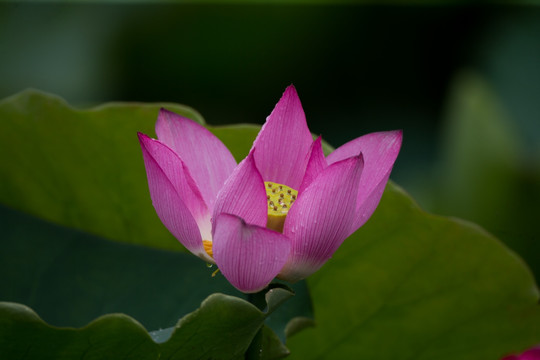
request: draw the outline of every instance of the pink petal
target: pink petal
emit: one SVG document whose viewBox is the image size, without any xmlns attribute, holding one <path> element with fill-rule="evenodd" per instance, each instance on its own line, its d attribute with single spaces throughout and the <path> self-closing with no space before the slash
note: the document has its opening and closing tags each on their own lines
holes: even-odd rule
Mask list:
<svg viewBox="0 0 540 360">
<path fill-rule="evenodd" d="M 267 200 L 264 182 L 260 174 L 255 165 L 252 151 L 235 169 L 218 194 L 212 218 L 214 223 L 220 213 L 226 213 L 235 215 L 244 219 L 247 223 L 261 226 L 265 226 L 267 221 Z"/>
<path fill-rule="evenodd" d="M 322 146 L 321 137 L 319 136 L 312 144 L 309 153 L 309 158 L 303 180 L 301 185 L 298 191 L 300 193 L 304 191 L 323 170 L 327 167 L 327 163 L 323 153 Z"/>
<path fill-rule="evenodd" d="M 313 141 L 306 123 L 304 112 L 295 89 L 292 85 L 288 87 L 261 129 L 253 145 L 257 150 L 255 157 L 257 166 L 265 181 L 277 182 L 296 189 L 300 187 L 306 167 L 307 160 L 306 156 Z"/>
<path fill-rule="evenodd" d="M 160 140 L 176 152 L 185 164 L 196 183 L 208 208 L 212 211 L 218 192 L 235 167 L 236 162 L 230 152 L 221 141 L 203 126 L 189 119 L 161 108 L 156 125 L 156 132 Z"/>
<path fill-rule="evenodd" d="M 329 164 L 354 156 L 359 153 L 363 154 L 365 163 L 364 168 L 360 182 L 356 208 L 357 218 L 351 229 L 351 233 L 364 224 L 374 212 L 380 200 L 394 163 L 398 155 L 402 141 L 402 131 L 390 131 L 388 132 L 380 132 L 368 134 L 353 140 L 340 147 L 330 154 L 327 158 Z"/>
<path fill-rule="evenodd" d="M 298 199 L 291 208 L 286 218 L 283 232 L 292 242 L 291 254 L 279 277 L 291 281 L 297 281 L 305 278 L 317 270 L 328 260 L 349 234 L 350 227 L 355 219 L 356 197 L 351 195 L 357 193 L 363 167 L 363 159 L 361 153 L 360 155 L 332 164 L 318 176 L 304 192 L 299 195 Z"/>
<path fill-rule="evenodd" d="M 519 359 L 522 360 L 540 360 L 540 347 L 536 347 L 526 351 L 521 355 Z"/>
<path fill-rule="evenodd" d="M 198 190 L 181 160 L 169 147 L 157 140 L 153 139 L 142 133 L 138 133 L 144 160 L 152 202 L 159 217 L 168 230 L 190 251 L 196 255 L 210 261 L 203 247 L 202 239 L 211 240 L 211 224 L 208 210 Z"/>
<path fill-rule="evenodd" d="M 239 217 L 227 214 L 222 214 L 217 218 L 213 248 L 214 259 L 220 270 L 230 283 L 242 292 L 250 293 L 259 291 L 266 287 L 279 272 L 285 263 L 290 251 L 290 242 L 284 235 L 266 228 L 247 224 Z"/>
<path fill-rule="evenodd" d="M 526 351 L 519 355 L 510 355 L 506 356 L 500 360 L 540 360 L 540 346 L 538 346 L 530 349 Z"/>
</svg>

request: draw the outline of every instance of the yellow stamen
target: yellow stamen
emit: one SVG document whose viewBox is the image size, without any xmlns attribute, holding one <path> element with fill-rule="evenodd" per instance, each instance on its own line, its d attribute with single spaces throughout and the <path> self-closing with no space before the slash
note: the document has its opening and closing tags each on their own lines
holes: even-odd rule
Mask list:
<svg viewBox="0 0 540 360">
<path fill-rule="evenodd" d="M 207 240 L 203 240 L 203 246 L 206 253 L 212 258 L 213 258 L 212 243 L 212 241 Z"/>
<path fill-rule="evenodd" d="M 267 227 L 276 231 L 282 232 L 285 219 L 290 208 L 294 201 L 296 200 L 298 192 L 295 190 L 285 185 L 271 182 L 265 182 L 268 204 L 268 214 Z M 276 206 L 277 203 L 281 206 Z"/>
</svg>

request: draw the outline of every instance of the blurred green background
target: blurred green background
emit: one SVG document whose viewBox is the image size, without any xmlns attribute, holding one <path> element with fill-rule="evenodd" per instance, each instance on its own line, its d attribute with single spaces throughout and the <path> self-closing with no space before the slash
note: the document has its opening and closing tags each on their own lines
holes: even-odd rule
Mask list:
<svg viewBox="0 0 540 360">
<path fill-rule="evenodd" d="M 287 85 L 294 83 L 301 97 L 310 128 L 336 147 L 366 132 L 402 128 L 404 132 L 404 145 L 391 177 L 413 195 L 424 209 L 436 213 L 461 217 L 479 223 L 524 257 L 536 275 L 540 279 L 540 238 L 538 234 L 540 188 L 540 7 L 483 5 L 479 2 L 470 6 L 271 4 L 121 3 L 34 3 L 0 2 L 0 98 L 31 87 L 58 94 L 73 105 L 85 107 L 111 101 L 176 102 L 186 104 L 198 110 L 210 124 L 263 123 Z"/>
</svg>

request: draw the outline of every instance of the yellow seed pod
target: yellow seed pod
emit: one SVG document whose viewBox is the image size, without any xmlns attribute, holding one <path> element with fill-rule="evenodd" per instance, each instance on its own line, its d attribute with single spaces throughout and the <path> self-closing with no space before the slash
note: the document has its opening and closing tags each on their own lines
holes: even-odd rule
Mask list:
<svg viewBox="0 0 540 360">
<path fill-rule="evenodd" d="M 267 196 L 268 208 L 268 214 L 267 227 L 276 231 L 282 232 L 285 219 L 289 210 L 297 198 L 298 192 L 295 190 L 285 185 L 271 182 L 264 182 Z"/>
</svg>

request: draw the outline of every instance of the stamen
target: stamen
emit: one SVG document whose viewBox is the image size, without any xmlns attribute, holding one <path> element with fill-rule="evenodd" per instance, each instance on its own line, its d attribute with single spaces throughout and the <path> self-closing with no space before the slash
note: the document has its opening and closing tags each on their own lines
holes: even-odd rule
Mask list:
<svg viewBox="0 0 540 360">
<path fill-rule="evenodd" d="M 206 253 L 212 258 L 213 258 L 212 241 L 207 240 L 203 240 L 203 246 Z"/>
</svg>

